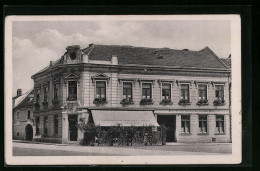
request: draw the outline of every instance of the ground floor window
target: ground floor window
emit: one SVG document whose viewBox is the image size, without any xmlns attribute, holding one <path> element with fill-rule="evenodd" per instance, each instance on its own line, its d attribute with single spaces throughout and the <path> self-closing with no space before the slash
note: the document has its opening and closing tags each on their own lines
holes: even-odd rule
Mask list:
<svg viewBox="0 0 260 171">
<path fill-rule="evenodd" d="M 190 116 L 188 115 L 182 115 L 181 118 L 181 125 L 182 133 L 190 133 Z"/>
<path fill-rule="evenodd" d="M 216 132 L 219 133 L 224 133 L 224 115 L 216 115 Z"/>
<path fill-rule="evenodd" d="M 39 127 L 40 122 L 40 118 L 38 117 L 36 117 L 36 135 L 40 134 Z"/>
<path fill-rule="evenodd" d="M 207 133 L 207 116 L 205 115 L 200 115 L 199 118 L 199 129 L 200 133 Z"/>
<path fill-rule="evenodd" d="M 48 121 L 48 116 L 45 116 L 44 119 L 44 134 L 47 134 L 48 132 L 48 125 L 47 127 Z"/>
<path fill-rule="evenodd" d="M 54 134 L 58 134 L 58 124 L 59 118 L 58 120 L 58 115 L 54 115 Z"/>
</svg>

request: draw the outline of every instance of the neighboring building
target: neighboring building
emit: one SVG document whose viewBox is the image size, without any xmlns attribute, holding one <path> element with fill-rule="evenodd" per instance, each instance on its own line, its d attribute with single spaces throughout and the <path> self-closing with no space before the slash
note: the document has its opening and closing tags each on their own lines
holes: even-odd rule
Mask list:
<svg viewBox="0 0 260 171">
<path fill-rule="evenodd" d="M 83 133 L 77 129 L 77 124 L 82 118 L 103 126 L 110 126 L 118 123 L 124 126 L 136 125 L 134 126 L 149 125 L 158 126 L 157 122 L 170 128 L 167 134 L 167 142 L 231 142 L 230 105 L 229 101 L 231 69 L 207 47 L 199 51 L 191 51 L 187 49 L 177 50 L 166 48 L 148 48 L 140 47 L 90 44 L 87 48 L 81 50 L 78 45 L 68 46 L 64 55 L 55 62 L 51 61 L 49 66 L 33 75 L 34 85 L 34 110 L 36 130 L 36 134 L 42 136 L 36 141 L 53 141 L 62 143 L 79 142 L 83 137 Z"/>
<path fill-rule="evenodd" d="M 33 117 L 34 91 L 33 89 L 24 94 L 22 94 L 22 90 L 18 88 L 17 92 L 17 96 L 13 97 L 13 139 L 26 140 L 27 140 L 31 141 L 33 138 Z"/>
</svg>

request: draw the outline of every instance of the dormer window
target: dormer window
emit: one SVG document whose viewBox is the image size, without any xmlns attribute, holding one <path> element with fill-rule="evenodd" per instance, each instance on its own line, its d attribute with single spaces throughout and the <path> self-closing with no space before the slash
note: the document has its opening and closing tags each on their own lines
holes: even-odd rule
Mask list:
<svg viewBox="0 0 260 171">
<path fill-rule="evenodd" d="M 75 60 L 76 58 L 76 53 L 74 52 L 70 52 L 69 55 L 71 60 Z"/>
<path fill-rule="evenodd" d="M 77 100 L 77 81 L 68 81 L 68 101 L 73 101 Z"/>
</svg>

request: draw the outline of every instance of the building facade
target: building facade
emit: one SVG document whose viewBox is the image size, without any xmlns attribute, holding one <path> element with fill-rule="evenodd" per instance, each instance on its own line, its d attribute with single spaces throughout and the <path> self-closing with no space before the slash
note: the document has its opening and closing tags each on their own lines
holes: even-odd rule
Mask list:
<svg viewBox="0 0 260 171">
<path fill-rule="evenodd" d="M 166 141 L 171 142 L 231 142 L 231 119 L 230 106 L 231 72 L 230 66 L 227 65 L 207 47 L 199 51 L 192 51 L 187 49 L 177 50 L 166 48 L 148 48 L 128 46 L 102 45 L 90 44 L 88 48 L 82 49 L 76 45 L 67 47 L 64 55 L 58 60 L 50 63 L 50 65 L 32 76 L 34 83 L 34 122 L 36 128 L 34 133 L 36 141 L 46 141 L 63 143 L 78 142 L 83 138 L 83 133 L 76 127 L 82 118 L 88 121 L 104 126 L 119 124 L 124 125 L 146 125 L 151 124 L 155 126 L 164 124 L 168 128 Z"/>
<path fill-rule="evenodd" d="M 33 109 L 34 99 L 33 101 L 34 95 L 34 91 L 33 89 L 24 94 L 22 94 L 22 90 L 18 88 L 17 92 L 17 96 L 13 97 L 13 139 L 20 140 L 26 140 L 31 141 L 33 138 L 33 133 L 35 128 L 33 124 Z"/>
</svg>

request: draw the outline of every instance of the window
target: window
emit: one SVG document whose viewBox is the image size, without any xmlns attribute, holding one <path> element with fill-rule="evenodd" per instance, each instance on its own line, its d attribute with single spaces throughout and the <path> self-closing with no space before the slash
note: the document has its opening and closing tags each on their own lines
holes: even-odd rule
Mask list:
<svg viewBox="0 0 260 171">
<path fill-rule="evenodd" d="M 123 82 L 123 98 L 126 99 L 132 99 L 132 83 L 130 82 Z"/>
<path fill-rule="evenodd" d="M 190 116 L 188 115 L 182 115 L 181 118 L 181 123 L 182 133 L 190 133 Z"/>
<path fill-rule="evenodd" d="M 44 102 L 47 102 L 48 98 L 48 87 L 44 87 Z"/>
<path fill-rule="evenodd" d="M 215 95 L 216 99 L 220 100 L 224 100 L 224 86 L 222 85 L 216 85 L 215 88 Z"/>
<path fill-rule="evenodd" d="M 189 101 L 189 84 L 181 84 L 181 99 L 184 99 Z"/>
<path fill-rule="evenodd" d="M 39 103 L 40 97 L 40 90 L 38 88 L 36 95 L 36 103 Z"/>
<path fill-rule="evenodd" d="M 96 98 L 106 98 L 106 81 L 96 81 Z"/>
<path fill-rule="evenodd" d="M 77 81 L 68 81 L 68 99 L 69 101 L 73 101 L 77 99 Z"/>
<path fill-rule="evenodd" d="M 168 100 L 166 99 L 171 99 L 171 84 L 169 84 L 163 83 L 162 86 L 162 99 Z"/>
<path fill-rule="evenodd" d="M 17 119 L 20 119 L 20 114 L 21 113 L 17 112 Z"/>
<path fill-rule="evenodd" d="M 199 100 L 207 100 L 207 85 L 198 85 Z"/>
<path fill-rule="evenodd" d="M 59 120 L 58 115 L 54 115 L 54 134 L 58 134 L 58 122 Z"/>
<path fill-rule="evenodd" d="M 54 100 L 58 100 L 58 84 L 54 84 Z"/>
<path fill-rule="evenodd" d="M 151 83 L 143 83 L 142 86 L 142 98 L 144 99 L 148 99 L 152 98 L 152 94 Z"/>
<path fill-rule="evenodd" d="M 224 133 L 224 115 L 216 115 L 216 132 L 219 133 Z"/>
<path fill-rule="evenodd" d="M 27 119 L 30 119 L 32 117 L 30 115 L 31 111 L 29 109 L 28 112 Z"/>
<path fill-rule="evenodd" d="M 200 133 L 207 133 L 207 116 L 205 115 L 200 115 L 199 118 L 199 129 Z"/>
<path fill-rule="evenodd" d="M 36 135 L 38 135 L 40 133 L 39 130 L 40 118 L 38 117 L 36 117 Z"/>
<path fill-rule="evenodd" d="M 48 121 L 48 116 L 45 116 L 44 119 L 44 134 L 47 134 L 48 132 L 48 125 L 47 127 Z"/>
</svg>

